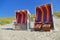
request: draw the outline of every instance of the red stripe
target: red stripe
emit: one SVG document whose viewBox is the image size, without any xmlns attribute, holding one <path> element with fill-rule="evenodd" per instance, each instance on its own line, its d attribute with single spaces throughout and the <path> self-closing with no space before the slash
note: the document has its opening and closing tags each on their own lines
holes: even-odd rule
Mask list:
<svg viewBox="0 0 60 40">
<path fill-rule="evenodd" d="M 42 12 L 40 8 L 40 5 L 36 10 L 36 16 L 38 19 L 37 20 L 40 22 L 42 22 Z M 40 20 L 41 21 L 39 21 L 39 20 Z"/>
<path fill-rule="evenodd" d="M 49 22 L 49 12 L 48 5 L 46 3 L 45 5 L 47 13 L 47 18 L 46 22 Z"/>
<path fill-rule="evenodd" d="M 41 5 L 40 8 L 40 9 L 42 13 L 42 21 L 41 19 L 42 23 L 44 19 L 43 17 L 44 15 L 44 11 Z"/>
<path fill-rule="evenodd" d="M 22 10 L 22 24 L 27 24 L 27 11 L 25 9 L 24 12 Z"/>
<path fill-rule="evenodd" d="M 38 10 L 39 12 L 38 8 L 40 7 L 37 7 L 36 10 L 36 20 L 38 20 Z"/>
<path fill-rule="evenodd" d="M 44 22 L 46 22 L 47 17 L 46 19 L 47 15 L 47 13 L 45 5 L 43 5 L 42 8 L 44 12 L 43 19 L 44 17 Z"/>
<path fill-rule="evenodd" d="M 20 23 L 21 25 L 21 18 L 22 16 L 20 12 L 16 12 L 16 17 L 17 23 Z"/>
</svg>

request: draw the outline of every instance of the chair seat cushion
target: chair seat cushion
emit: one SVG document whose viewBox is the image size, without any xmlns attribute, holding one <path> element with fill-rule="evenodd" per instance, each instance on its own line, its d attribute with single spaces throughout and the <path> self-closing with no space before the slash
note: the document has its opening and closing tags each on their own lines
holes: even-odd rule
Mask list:
<svg viewBox="0 0 60 40">
<path fill-rule="evenodd" d="M 45 24 L 42 26 L 42 30 L 49 31 L 50 31 L 51 24 Z"/>
<path fill-rule="evenodd" d="M 35 31 L 39 31 L 41 28 L 42 24 L 36 24 L 34 28 Z"/>
</svg>

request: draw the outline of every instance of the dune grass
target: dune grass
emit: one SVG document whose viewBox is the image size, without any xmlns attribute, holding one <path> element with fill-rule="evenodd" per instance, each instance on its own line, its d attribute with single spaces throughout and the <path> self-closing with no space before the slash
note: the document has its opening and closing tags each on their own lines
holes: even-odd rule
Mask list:
<svg viewBox="0 0 60 40">
<path fill-rule="evenodd" d="M 0 18 L 0 25 L 8 24 L 12 23 L 13 18 Z"/>
<path fill-rule="evenodd" d="M 30 21 L 33 21 L 33 18 L 35 18 L 35 14 L 32 14 L 30 17 Z"/>
<path fill-rule="evenodd" d="M 60 18 L 60 12 L 54 12 L 54 15 L 58 18 Z"/>
</svg>

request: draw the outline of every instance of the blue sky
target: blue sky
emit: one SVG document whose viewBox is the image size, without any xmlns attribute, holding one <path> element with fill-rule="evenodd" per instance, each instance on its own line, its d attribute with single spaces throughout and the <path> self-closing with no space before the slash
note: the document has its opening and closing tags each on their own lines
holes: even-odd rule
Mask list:
<svg viewBox="0 0 60 40">
<path fill-rule="evenodd" d="M 5 17 L 10 17 L 15 16 L 15 11 L 17 10 L 21 10 L 28 9 L 29 10 L 31 14 L 35 14 L 35 8 L 40 5 L 48 3 L 52 3 L 53 5 L 53 11 L 56 12 L 60 12 L 60 0 L 0 0 L 0 18 Z"/>
</svg>

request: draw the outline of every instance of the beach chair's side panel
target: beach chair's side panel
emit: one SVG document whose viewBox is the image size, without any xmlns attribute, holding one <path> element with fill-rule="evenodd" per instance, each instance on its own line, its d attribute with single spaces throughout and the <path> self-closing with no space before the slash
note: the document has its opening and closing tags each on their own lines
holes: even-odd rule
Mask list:
<svg viewBox="0 0 60 40">
<path fill-rule="evenodd" d="M 30 30 L 31 28 L 30 23 L 31 25 L 30 19 L 31 13 L 27 10 L 26 9 L 27 15 L 27 30 Z"/>
<path fill-rule="evenodd" d="M 51 25 L 51 29 L 54 29 L 54 22 L 53 15 L 53 11 L 52 4 L 49 5 L 51 5 L 50 8 L 51 6 L 50 13 L 50 18 L 51 16 L 50 21 L 52 22 Z"/>
</svg>

